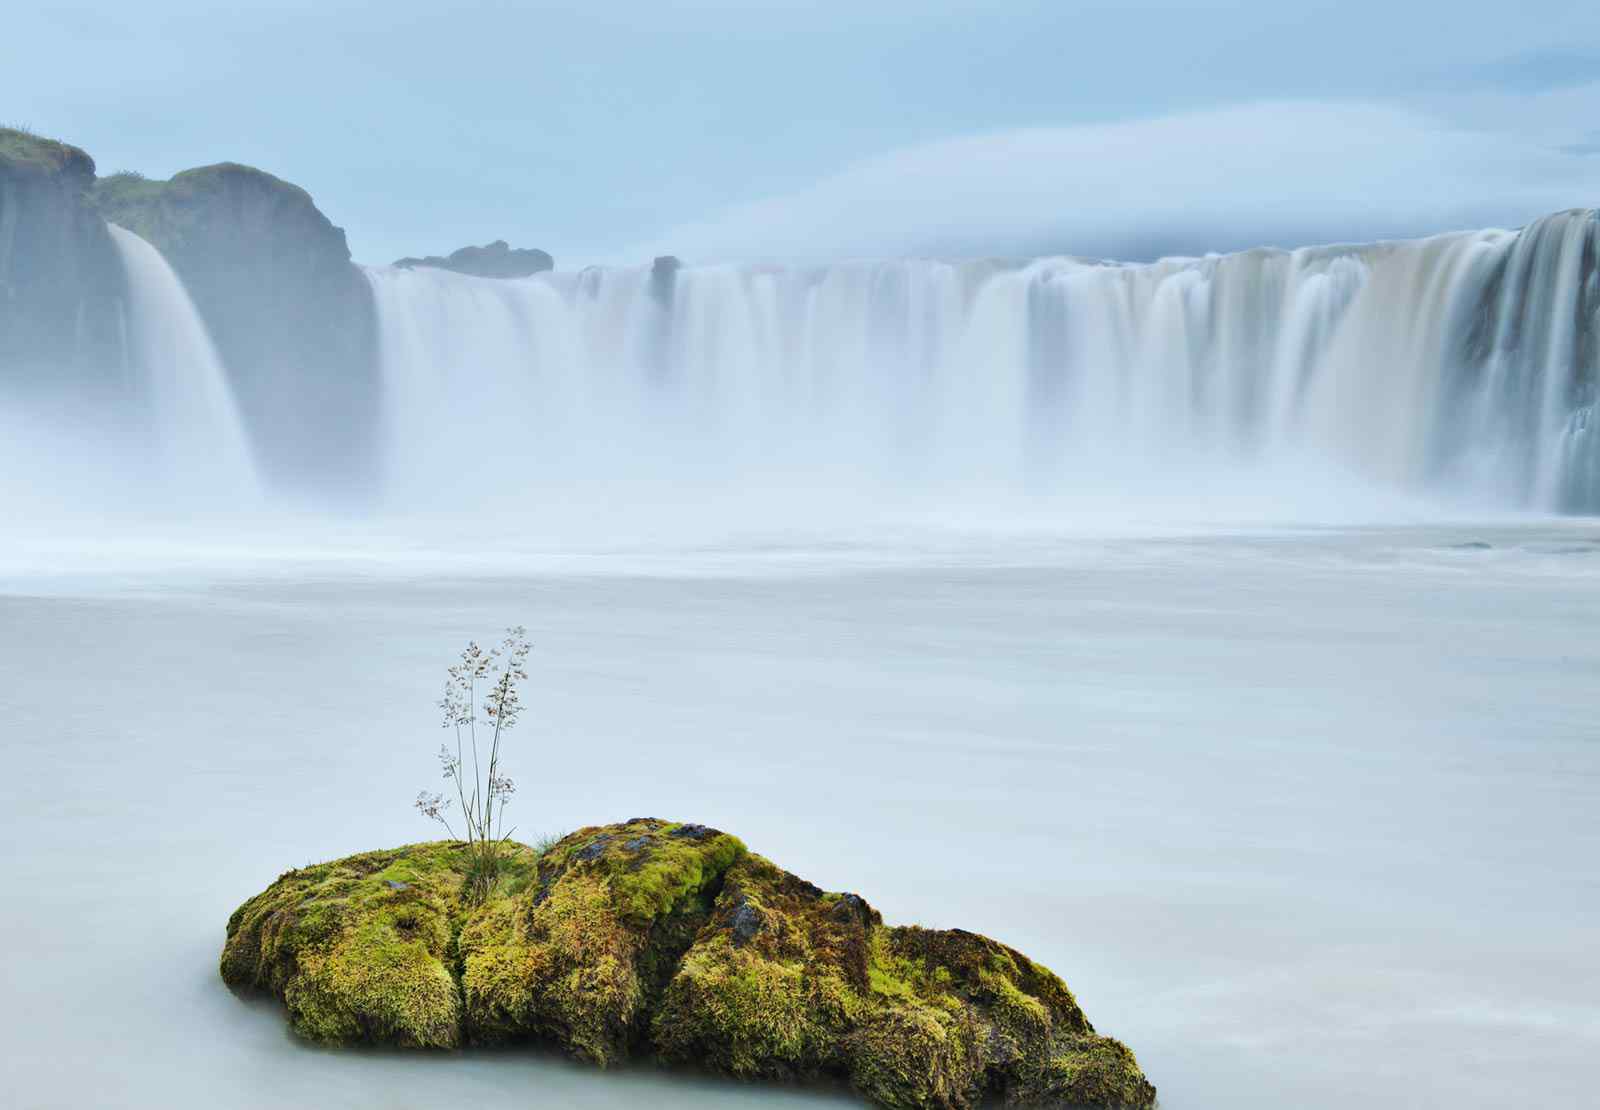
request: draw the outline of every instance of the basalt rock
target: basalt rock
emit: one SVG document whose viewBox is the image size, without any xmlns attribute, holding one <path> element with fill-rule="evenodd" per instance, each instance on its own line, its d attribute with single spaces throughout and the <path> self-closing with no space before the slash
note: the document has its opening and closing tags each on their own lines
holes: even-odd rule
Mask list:
<svg viewBox="0 0 1600 1110">
<path fill-rule="evenodd" d="M 122 309 L 125 279 L 116 249 L 91 199 L 96 163 L 82 149 L 13 129 L 0 128 L 0 378 L 49 388 L 65 374 L 78 383 L 114 385 L 122 363 Z"/>
<path fill-rule="evenodd" d="M 377 357 L 375 304 L 369 284 L 351 258 L 344 231 L 330 222 L 305 190 L 250 166 L 222 163 L 184 171 L 163 182 L 124 172 L 99 179 L 92 186 L 92 200 L 104 218 L 136 233 L 159 249 L 182 280 L 208 328 L 228 371 L 260 459 L 271 477 L 285 485 L 314 482 L 324 490 L 331 476 L 360 487 L 370 479 L 376 424 Z"/>
<path fill-rule="evenodd" d="M 748 851 L 735 837 L 704 827 L 640 818 L 618 825 L 581 829 L 543 852 L 515 846 L 494 896 L 475 906 L 462 901 L 468 854 L 458 843 L 434 843 L 372 853 L 289 872 L 233 914 L 220 967 L 230 987 L 270 992 L 285 1001 L 294 1030 L 316 1041 L 427 1047 L 545 1042 L 600 1066 L 640 1057 L 749 1079 L 844 1080 L 873 1102 L 890 1107 L 970 1107 L 990 1099 L 1039 1106 L 1149 1107 L 1156 1095 L 1127 1046 L 1096 1032 L 1061 979 L 1009 946 L 970 932 L 891 926 L 859 895 L 827 892 Z"/>
<path fill-rule="evenodd" d="M 395 261 L 394 266 L 407 269 L 419 267 L 443 269 L 480 277 L 504 279 L 525 277 L 552 270 L 554 266 L 553 257 L 545 251 L 534 249 L 513 249 L 502 239 L 483 246 L 468 246 L 457 249 L 447 256 L 407 257 Z"/>
</svg>

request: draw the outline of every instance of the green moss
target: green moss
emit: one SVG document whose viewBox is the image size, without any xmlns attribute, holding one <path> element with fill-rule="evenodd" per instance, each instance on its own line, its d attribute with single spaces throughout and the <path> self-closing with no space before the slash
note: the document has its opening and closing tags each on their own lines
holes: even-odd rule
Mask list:
<svg viewBox="0 0 1600 1110">
<path fill-rule="evenodd" d="M 526 932 L 527 916 L 514 898 L 493 898 L 465 924 L 459 938 L 460 965 L 469 1025 L 469 1038 L 482 1044 L 517 1039 L 533 1026 L 536 1019 L 532 984 L 534 952 Z"/>
<path fill-rule="evenodd" d="M 270 992 L 285 1000 L 293 1027 L 303 1036 L 326 1043 L 365 1042 L 445 1048 L 461 1043 L 463 1014 L 456 982 L 457 938 L 469 911 L 460 897 L 468 856 L 463 846 L 452 842 L 434 842 L 356 856 L 289 872 L 232 914 L 221 960 L 222 977 L 232 988 Z M 533 872 L 533 853 L 518 846 L 505 862 L 508 882 Z"/>
<path fill-rule="evenodd" d="M 328 946 L 301 951 L 295 973 L 285 985 L 285 1000 L 295 1030 L 312 1039 L 329 1042 L 362 1041 L 417 1047 L 449 1047 L 460 1043 L 460 1005 L 453 977 L 442 958 L 449 939 L 448 925 L 439 915 L 409 904 L 372 912 Z"/>
<path fill-rule="evenodd" d="M 1019 1098 L 1043 1104 L 1062 1104 L 1074 1106 L 1141 1107 L 1153 1105 L 1156 1091 L 1140 1069 L 1132 1051 L 1119 1041 L 1108 1037 L 1086 1036 L 1068 1040 L 1051 1059 L 1036 1081 L 1018 1090 Z"/>
<path fill-rule="evenodd" d="M 117 173 L 95 181 L 90 196 L 103 218 L 133 231 L 165 252 L 180 250 L 208 234 L 215 220 L 236 220 L 237 214 L 225 202 L 221 209 L 205 202 L 210 198 L 247 193 L 283 208 L 314 210 L 315 206 L 306 190 L 253 167 L 234 163 L 221 163 L 183 171 L 166 180 L 149 179 L 137 173 Z"/>
<path fill-rule="evenodd" d="M 741 842 L 731 836 L 718 836 L 708 845 L 703 846 L 690 841 L 669 842 L 650 852 L 645 861 L 634 867 L 624 866 L 612 870 L 612 886 L 622 914 L 637 922 L 648 923 L 680 906 L 687 899 L 699 894 L 745 850 Z"/>
<path fill-rule="evenodd" d="M 641 819 L 580 830 L 538 852 L 519 847 L 495 896 L 471 908 L 460 902 L 466 854 L 459 845 L 425 843 L 291 871 L 233 915 L 221 968 L 231 984 L 273 991 L 286 1002 L 294 1029 L 316 1040 L 426 1046 L 541 1040 L 603 1067 L 638 1052 L 743 1078 L 842 1078 L 875 1103 L 892 1107 L 970 1107 L 992 1097 L 1019 1104 L 1149 1107 L 1155 1094 L 1126 1045 L 1095 1033 L 1062 980 L 1004 944 L 970 932 L 889 926 L 856 895 L 825 892 L 747 850 L 736 838 L 699 826 Z"/>
<path fill-rule="evenodd" d="M 564 838 L 548 852 L 549 872 L 570 867 L 580 867 L 608 878 L 618 913 L 641 927 L 684 906 L 685 902 L 713 886 L 730 865 L 747 852 L 738 838 L 712 830 L 700 837 L 681 835 L 682 824 L 639 818 L 619 826 L 581 829 Z"/>
<path fill-rule="evenodd" d="M 462 935 L 463 977 L 470 1026 L 474 1040 L 492 1042 L 536 1037 L 555 1041 L 574 1054 L 604 1066 L 625 1055 L 629 1031 L 635 1019 L 642 993 L 635 965 L 639 939 L 618 920 L 608 888 L 602 879 L 592 876 L 573 877 L 550 888 L 536 906 L 526 896 L 506 900 L 472 922 Z"/>
<path fill-rule="evenodd" d="M 709 898 L 730 864 L 746 852 L 737 838 L 706 829 L 695 835 L 678 835 L 681 825 L 641 818 L 622 825 L 578 830 L 547 848 L 536 877 L 515 900 L 477 918 L 462 932 L 463 978 L 469 1033 L 474 1040 L 488 1042 L 535 1038 L 555 1042 L 573 1054 L 603 1066 L 625 1058 L 647 1029 L 649 1010 L 709 912 Z"/>
<path fill-rule="evenodd" d="M 849 1049 L 849 1078 L 854 1087 L 877 1104 L 896 1108 L 961 1107 L 972 1105 L 981 1097 L 985 1061 L 979 1047 L 979 1030 L 971 1015 L 928 1006 L 891 1007 L 874 1012 L 851 1038 Z"/>
<path fill-rule="evenodd" d="M 923 960 L 897 950 L 891 943 L 892 933 L 885 929 L 873 930 L 869 945 L 868 980 L 873 993 L 889 1001 L 909 1002 L 929 998 L 944 998 L 950 979 L 949 969 L 941 967 L 930 968 Z"/>
<path fill-rule="evenodd" d="M 667 990 L 652 1026 L 653 1041 L 664 1059 L 698 1065 L 740 1077 L 801 1078 L 819 1075 L 835 1060 L 837 1043 L 860 1000 L 837 975 L 817 974 L 804 963 L 767 958 L 748 947 L 736 946 L 728 934 L 713 935 L 692 948 Z"/>
<path fill-rule="evenodd" d="M 23 128 L 0 127 L 0 169 L 6 168 L 49 173 L 58 173 L 68 169 L 78 169 L 93 175 L 94 161 L 81 149 L 68 144 L 38 136 Z"/>
</svg>

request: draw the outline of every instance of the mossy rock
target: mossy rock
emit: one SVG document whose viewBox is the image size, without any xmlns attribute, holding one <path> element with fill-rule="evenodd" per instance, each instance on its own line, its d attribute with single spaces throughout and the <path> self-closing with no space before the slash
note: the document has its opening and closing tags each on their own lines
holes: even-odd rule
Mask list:
<svg viewBox="0 0 1600 1110">
<path fill-rule="evenodd" d="M 294 1030 L 315 1041 L 430 1047 L 527 1042 L 553 1044 L 602 1067 L 631 1057 L 692 1066 L 741 1078 L 789 1080 L 845 1079 L 871 1101 L 890 1107 L 969 1107 L 994 1098 L 1031 1106 L 1150 1107 L 1156 1094 L 1125 1045 L 1096 1033 L 1063 981 L 1012 948 L 971 932 L 888 926 L 861 897 L 824 891 L 748 851 L 737 838 L 703 826 L 642 819 L 576 831 L 542 853 L 516 845 L 496 894 L 477 906 L 462 902 L 467 853 L 458 843 L 434 843 L 365 854 L 288 873 L 232 915 L 222 959 L 222 976 L 231 986 L 268 991 L 285 1001 Z"/>
<path fill-rule="evenodd" d="M 466 848 L 453 842 L 434 842 L 363 854 L 284 873 L 272 886 L 233 912 L 221 961 L 221 975 L 231 988 L 267 991 L 285 1001 L 293 1028 L 308 1039 L 331 1043 L 363 1042 L 414 1047 L 455 1047 L 463 1042 L 463 1011 L 460 997 L 457 942 L 468 911 L 460 897 L 468 862 Z M 519 844 L 508 852 L 505 886 L 509 889 L 532 871 L 535 853 Z"/>
<path fill-rule="evenodd" d="M 736 838 L 710 830 L 643 819 L 616 826 L 583 829 L 562 839 L 539 860 L 537 882 L 521 896 L 475 915 L 461 935 L 462 977 L 470 1036 L 480 1042 L 536 1039 L 556 1042 L 573 1054 L 604 1066 L 647 1046 L 650 1012 L 707 918 L 724 872 L 747 851 Z"/>
<path fill-rule="evenodd" d="M 0 171 L 32 171 L 44 174 L 71 174 L 92 180 L 95 170 L 93 159 L 79 147 L 34 134 L 26 129 L 0 127 Z"/>
<path fill-rule="evenodd" d="M 324 253 L 338 262 L 348 262 L 349 254 L 342 231 L 334 227 L 315 205 L 307 190 L 254 167 L 229 162 L 183 170 L 167 180 L 151 179 L 135 172 L 121 172 L 98 179 L 93 186 L 93 199 L 105 218 L 139 234 L 173 260 L 182 260 L 186 254 L 247 246 L 257 254 L 269 254 L 272 244 L 262 242 L 272 234 L 295 237 L 282 248 L 299 254 Z"/>
</svg>

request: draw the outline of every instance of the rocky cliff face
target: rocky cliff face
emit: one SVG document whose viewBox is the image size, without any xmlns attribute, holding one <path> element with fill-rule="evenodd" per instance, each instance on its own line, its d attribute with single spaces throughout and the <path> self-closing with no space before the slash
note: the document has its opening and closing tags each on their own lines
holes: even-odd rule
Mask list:
<svg viewBox="0 0 1600 1110">
<path fill-rule="evenodd" d="M 344 232 L 322 213 L 306 190 L 252 167 L 227 162 L 184 171 L 165 181 L 125 172 L 97 179 L 94 161 L 83 150 L 21 131 L 0 129 L 0 374 L 11 397 L 32 390 L 67 408 L 79 402 L 84 383 L 113 387 L 118 402 L 141 399 L 140 375 L 126 353 L 128 280 L 106 222 L 122 225 L 156 247 L 182 280 L 222 358 L 261 471 L 271 484 L 338 496 L 339 484 L 354 492 L 374 489 L 379 455 L 376 442 L 383 402 L 378 362 L 376 314 L 371 285 L 352 260 Z M 483 277 L 518 278 L 553 268 L 550 254 L 497 242 L 435 258 L 402 259 L 397 266 L 432 266 Z"/>
<path fill-rule="evenodd" d="M 122 173 L 94 182 L 91 196 L 103 218 L 132 230 L 157 247 L 179 274 L 207 325 L 227 367 L 261 461 L 270 476 L 281 483 L 325 483 L 330 474 L 344 475 L 353 487 L 369 479 L 378 407 L 375 320 L 370 286 L 351 260 L 344 232 L 329 221 L 305 190 L 252 167 L 224 163 L 185 171 L 164 182 Z"/>
<path fill-rule="evenodd" d="M 0 376 L 20 384 L 49 385 L 65 375 L 99 383 L 115 380 L 122 364 L 120 319 L 123 276 L 117 252 L 91 200 L 96 167 L 91 157 L 78 148 L 11 129 L 0 129 Z"/>
</svg>

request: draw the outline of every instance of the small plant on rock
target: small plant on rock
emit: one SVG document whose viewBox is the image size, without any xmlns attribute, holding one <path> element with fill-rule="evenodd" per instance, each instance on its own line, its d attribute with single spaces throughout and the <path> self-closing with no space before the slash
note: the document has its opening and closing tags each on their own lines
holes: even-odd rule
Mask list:
<svg viewBox="0 0 1600 1110">
<path fill-rule="evenodd" d="M 454 730 L 455 748 L 442 743 L 438 755 L 444 778 L 450 783 L 455 797 L 422 791 L 414 804 L 422 815 L 443 825 L 452 838 L 460 840 L 446 815 L 452 805 L 459 804 L 469 856 L 465 898 L 480 902 L 494 890 L 512 829 L 505 828 L 505 808 L 516 790 L 515 783 L 501 768 L 502 738 L 516 723 L 521 710 L 518 683 L 526 679 L 525 664 L 530 648 L 524 627 L 511 627 L 500 645 L 487 651 L 470 641 L 456 664 L 448 668 L 444 694 L 438 705 L 443 712 L 443 727 Z M 480 740 L 476 727 L 484 723 L 487 735 Z M 469 757 L 472 779 L 467 779 Z"/>
</svg>

